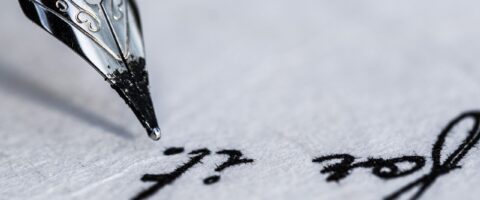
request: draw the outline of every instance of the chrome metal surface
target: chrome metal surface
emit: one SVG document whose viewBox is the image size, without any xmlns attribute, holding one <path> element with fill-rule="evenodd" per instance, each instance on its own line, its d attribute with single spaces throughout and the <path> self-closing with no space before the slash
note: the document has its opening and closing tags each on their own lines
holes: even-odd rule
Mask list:
<svg viewBox="0 0 480 200">
<path fill-rule="evenodd" d="M 148 76 L 145 70 L 145 57 L 141 26 L 137 7 L 134 0 L 18 0 L 25 14 L 33 21 L 75 51 L 95 68 L 111 85 L 115 89 L 131 108 L 148 132 L 149 136 L 155 135 L 160 139 L 158 126 L 148 88 Z"/>
</svg>

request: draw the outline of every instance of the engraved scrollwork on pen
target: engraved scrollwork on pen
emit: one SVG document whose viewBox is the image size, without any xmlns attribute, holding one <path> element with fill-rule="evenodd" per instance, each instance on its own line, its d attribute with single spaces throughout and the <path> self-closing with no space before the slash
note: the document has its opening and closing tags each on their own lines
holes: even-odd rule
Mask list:
<svg viewBox="0 0 480 200">
<path fill-rule="evenodd" d="M 93 13 L 88 11 L 80 6 L 78 4 L 71 0 L 69 0 L 72 5 L 76 7 L 79 11 L 75 16 L 75 18 L 76 22 L 82 24 L 86 24 L 88 28 L 89 31 L 94 32 L 98 32 L 100 29 L 102 25 L 101 26 L 101 22 L 97 15 Z M 85 2 L 89 3 L 88 1 Z"/>
<path fill-rule="evenodd" d="M 55 5 L 59 10 L 59 11 L 63 12 L 67 12 L 69 8 L 69 7 L 66 1 L 64 0 L 58 0 Z"/>
<path fill-rule="evenodd" d="M 128 20 L 128 5 L 127 1 L 123 0 L 55 0 L 50 3 L 47 3 L 42 0 L 27 0 L 33 3 L 58 17 L 82 33 L 104 50 L 113 58 L 118 61 L 122 61 L 122 56 L 126 57 L 129 55 L 128 50 L 128 25 L 126 28 L 126 34 L 125 43 L 127 48 L 123 49 L 124 53 L 116 53 L 116 47 L 110 41 L 108 32 L 116 30 L 108 30 L 108 20 L 117 21 Z M 106 15 L 112 16 L 109 18 L 103 19 Z"/>
</svg>

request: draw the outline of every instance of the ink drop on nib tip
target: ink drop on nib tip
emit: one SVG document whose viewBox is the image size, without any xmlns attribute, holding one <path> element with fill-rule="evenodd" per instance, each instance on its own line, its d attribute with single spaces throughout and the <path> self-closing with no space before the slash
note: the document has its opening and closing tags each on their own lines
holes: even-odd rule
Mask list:
<svg viewBox="0 0 480 200">
<path fill-rule="evenodd" d="M 152 140 L 156 141 L 160 140 L 161 136 L 161 129 L 157 127 L 151 130 L 149 130 L 149 136 Z"/>
<path fill-rule="evenodd" d="M 90 26 L 82 26 L 72 19 L 78 19 L 78 14 L 63 1 L 37 0 L 19 0 L 20 5 L 28 18 L 75 51 L 99 72 L 102 76 L 123 99 L 136 116 L 151 138 L 155 140 L 160 140 L 160 131 L 155 114 L 149 88 L 148 72 L 145 68 L 145 56 L 142 29 L 138 8 L 134 0 L 128 0 L 115 6 L 115 9 L 123 11 L 122 15 L 114 15 L 113 1 L 94 1 L 86 3 L 90 9 L 89 16 L 102 23 L 89 23 Z M 85 0 L 70 0 L 68 5 L 85 4 Z"/>
</svg>

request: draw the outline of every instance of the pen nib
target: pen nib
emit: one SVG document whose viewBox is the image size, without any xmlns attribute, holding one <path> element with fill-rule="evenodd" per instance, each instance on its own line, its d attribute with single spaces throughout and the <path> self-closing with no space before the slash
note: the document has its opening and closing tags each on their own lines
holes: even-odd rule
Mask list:
<svg viewBox="0 0 480 200">
<path fill-rule="evenodd" d="M 160 140 L 160 129 L 158 125 L 152 101 L 150 96 L 148 74 L 145 68 L 145 63 L 144 59 L 128 59 L 127 64 L 129 70 L 123 73 L 117 72 L 113 73 L 113 77 L 110 79 L 112 88 L 116 90 L 118 94 L 122 97 L 132 110 L 147 131 L 148 135 L 154 140 Z"/>
<path fill-rule="evenodd" d="M 151 138 L 155 140 L 160 139 L 160 131 L 155 114 L 148 86 L 148 75 L 145 69 L 145 57 L 141 25 L 138 10 L 134 0 L 24 0 L 19 0 L 20 5 L 27 17 L 68 46 L 95 68 L 111 85 L 130 107 L 144 127 Z"/>
</svg>

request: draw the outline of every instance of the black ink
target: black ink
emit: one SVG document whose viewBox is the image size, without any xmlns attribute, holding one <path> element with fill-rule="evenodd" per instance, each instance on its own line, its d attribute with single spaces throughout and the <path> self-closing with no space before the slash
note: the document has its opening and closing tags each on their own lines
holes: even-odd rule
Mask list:
<svg viewBox="0 0 480 200">
<path fill-rule="evenodd" d="M 213 175 L 215 176 L 211 176 L 205 179 L 204 179 L 203 183 L 204 181 L 204 184 L 209 185 L 216 183 L 220 180 L 221 177 L 218 175 Z"/>
<path fill-rule="evenodd" d="M 152 101 L 150 96 L 148 74 L 145 68 L 145 59 L 141 58 L 134 58 L 133 56 L 123 60 L 126 65 L 129 69 L 129 73 L 121 73 L 117 70 L 112 73 L 109 82 L 111 82 L 111 86 L 124 100 L 134 113 L 148 133 L 151 134 L 158 125 Z"/>
<path fill-rule="evenodd" d="M 388 159 L 376 158 L 369 158 L 367 161 L 355 163 L 355 158 L 348 154 L 334 154 L 336 155 L 325 156 L 313 159 L 313 162 L 321 163 L 323 162 L 335 160 L 340 160 L 340 162 L 334 164 L 328 165 L 321 170 L 321 174 L 329 174 L 326 181 L 339 181 L 345 178 L 350 174 L 353 169 L 358 168 L 372 168 L 372 173 L 378 177 L 385 179 L 390 179 L 409 175 L 421 169 L 425 164 L 425 159 L 420 156 L 405 156 L 397 158 Z M 413 165 L 410 169 L 402 170 L 397 166 L 402 163 L 409 163 Z"/>
<path fill-rule="evenodd" d="M 412 182 L 385 198 L 385 200 L 390 200 L 397 199 L 404 194 L 413 189 L 418 187 L 418 189 L 410 199 L 414 200 L 419 199 L 424 192 L 435 182 L 438 177 L 449 173 L 453 170 L 461 168 L 460 167 L 459 163 L 466 155 L 478 142 L 480 138 L 480 131 L 479 127 L 480 123 L 480 112 L 468 112 L 461 115 L 448 124 L 446 128 L 442 131 L 432 149 L 432 158 L 433 164 L 430 173 L 423 176 Z M 446 137 L 449 135 L 456 126 L 468 119 L 473 119 L 474 123 L 472 127 L 468 132 L 468 135 L 465 139 L 453 153 L 449 155 L 445 161 L 441 163 L 442 150 L 445 144 Z"/>
<path fill-rule="evenodd" d="M 228 149 L 230 150 L 222 150 L 217 152 L 217 154 L 223 155 L 227 155 L 228 157 L 227 161 L 221 164 L 217 167 L 215 169 L 216 172 L 221 172 L 226 169 L 233 166 L 245 164 L 249 163 L 253 163 L 254 160 L 249 158 L 242 158 L 243 155 L 241 151 L 233 149 Z M 206 185 L 210 185 L 215 183 L 219 181 L 220 180 L 220 176 L 219 175 L 215 175 L 204 179 L 203 182 Z"/>
<path fill-rule="evenodd" d="M 171 184 L 183 174 L 197 164 L 202 163 L 202 160 L 211 153 L 209 149 L 203 148 L 204 149 L 195 150 L 189 153 L 192 156 L 188 162 L 180 166 L 172 172 L 167 174 L 160 174 L 156 175 L 152 174 L 145 174 L 141 179 L 141 181 L 146 182 L 156 182 L 156 183 L 133 198 L 131 199 L 138 200 L 145 199 L 150 197 L 159 191 L 167 185 Z M 242 152 L 238 150 L 222 150 L 215 153 L 221 155 L 228 155 L 227 161 L 226 161 L 215 168 L 214 171 L 219 173 L 223 171 L 228 168 L 238 165 L 254 162 L 254 159 L 244 158 Z M 186 150 L 182 147 L 172 147 L 167 149 L 163 152 L 165 156 L 175 155 L 183 153 Z M 221 177 L 220 175 L 215 175 L 205 178 L 203 181 L 204 184 L 209 185 L 214 184 L 220 181 Z"/>
<path fill-rule="evenodd" d="M 384 198 L 386 200 L 394 200 L 399 198 L 408 192 L 418 187 L 418 189 L 410 199 L 415 200 L 419 199 L 424 192 L 441 176 L 447 174 L 456 169 L 460 168 L 459 163 L 466 155 L 480 140 L 480 110 L 473 112 L 467 112 L 452 120 L 440 134 L 432 149 L 432 158 L 433 164 L 429 173 L 408 184 L 390 195 Z M 404 156 L 390 159 L 374 158 L 368 158 L 367 161 L 355 163 L 355 157 L 349 154 L 333 154 L 335 155 L 324 156 L 313 159 L 313 162 L 320 163 L 331 161 L 338 161 L 337 163 L 331 164 L 324 167 L 320 172 L 323 174 L 329 174 L 326 181 L 339 181 L 347 177 L 354 168 L 371 168 L 374 175 L 384 179 L 390 179 L 409 175 L 421 169 L 425 164 L 425 158 L 420 156 Z M 473 125 L 469 131 L 467 136 L 455 151 L 454 151 L 442 162 L 441 160 L 442 152 L 447 136 L 454 131 L 452 130 L 468 119 L 473 119 Z M 399 170 L 399 163 L 407 163 L 411 164 L 409 169 Z"/>
<path fill-rule="evenodd" d="M 234 166 L 239 165 L 250 163 L 252 163 L 255 161 L 252 159 L 246 158 L 242 158 L 243 155 L 241 151 L 237 150 L 222 150 L 215 153 L 222 155 L 227 155 L 228 157 L 227 161 L 226 161 L 217 167 L 216 167 L 214 171 L 217 172 L 221 172 L 226 169 Z M 219 181 L 220 180 L 220 176 L 218 175 L 214 175 L 203 180 L 206 185 L 210 185 L 215 183 Z"/>
<path fill-rule="evenodd" d="M 184 152 L 184 148 L 182 147 L 171 147 L 164 151 L 164 155 L 168 155 L 167 156 L 179 154 Z"/>
<path fill-rule="evenodd" d="M 329 173 L 331 174 L 327 177 L 327 181 L 339 181 L 349 175 L 352 168 L 353 170 L 352 165 L 355 160 L 356 159 L 352 156 L 348 154 L 334 154 L 336 155 L 332 155 L 315 158 L 312 162 L 322 163 L 323 162 L 333 160 L 340 160 L 340 162 L 332 165 L 329 165 L 325 167 L 320 171 L 322 174 Z"/>
<path fill-rule="evenodd" d="M 238 150 L 220 150 L 222 151 L 218 151 L 217 154 L 227 155 L 228 157 L 227 161 L 222 164 L 215 169 L 216 172 L 220 172 L 230 167 L 232 167 L 238 165 L 250 163 L 252 163 L 255 161 L 252 159 L 246 158 L 242 158 L 243 154 Z"/>
<path fill-rule="evenodd" d="M 365 165 L 371 165 L 373 168 L 372 173 L 381 178 L 390 179 L 409 175 L 419 170 L 425 166 L 425 158 L 420 156 L 404 156 L 397 158 L 389 159 L 383 160 L 385 159 L 372 159 L 368 161 Z M 402 163 L 408 163 L 413 164 L 413 167 L 409 169 L 401 171 L 397 165 Z"/>
<path fill-rule="evenodd" d="M 172 183 L 189 169 L 197 164 L 202 162 L 200 161 L 206 156 L 210 154 L 210 150 L 206 149 L 201 149 L 195 150 L 188 154 L 193 155 L 188 162 L 176 169 L 172 172 L 167 174 L 161 174 L 157 175 L 147 174 L 140 179 L 144 182 L 158 182 L 149 188 L 145 190 L 132 199 L 139 200 L 149 198 L 161 189 L 167 185 Z"/>
</svg>

